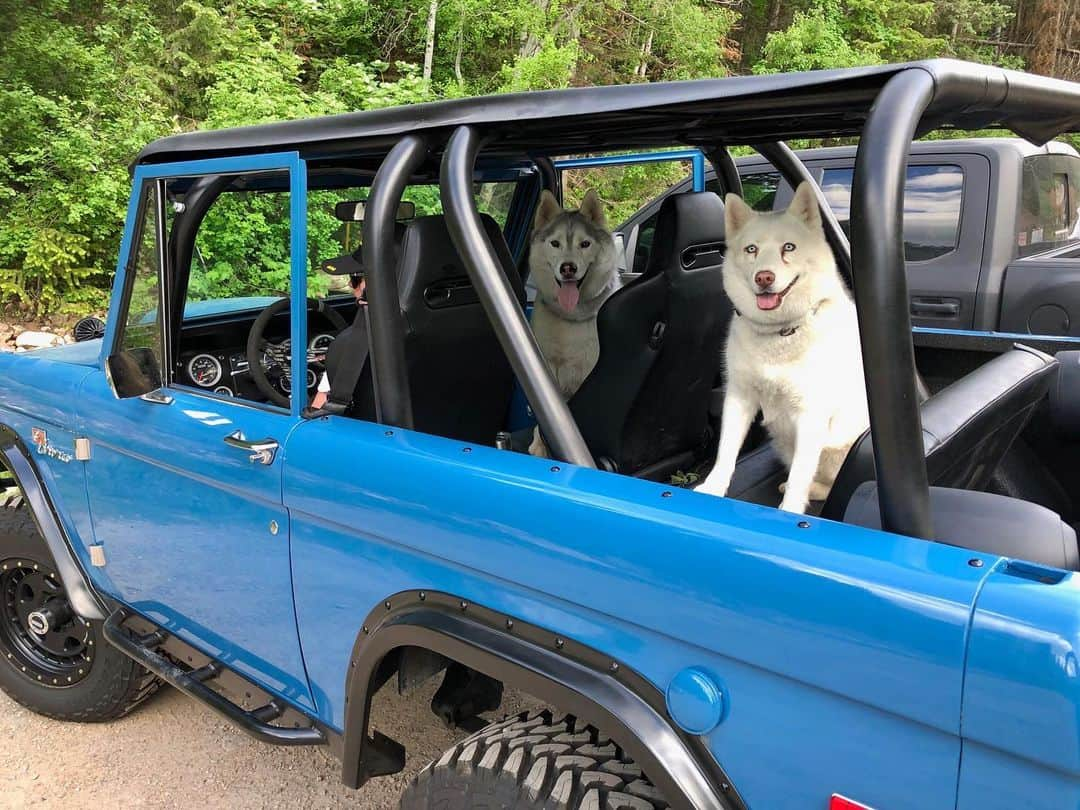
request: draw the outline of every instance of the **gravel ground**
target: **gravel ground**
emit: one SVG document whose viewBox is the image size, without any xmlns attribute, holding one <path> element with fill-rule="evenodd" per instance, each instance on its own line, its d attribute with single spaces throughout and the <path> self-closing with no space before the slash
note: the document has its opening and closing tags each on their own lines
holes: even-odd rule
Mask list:
<svg viewBox="0 0 1080 810">
<path fill-rule="evenodd" d="M 35 715 L 0 693 L 0 767 L 7 785 L 0 794 L 0 808 L 93 806 L 135 808 L 361 808 L 365 810 L 392 810 L 402 789 L 417 772 L 456 740 L 460 733 L 444 729 L 427 706 L 439 682 L 438 677 L 403 698 L 390 686 L 379 692 L 373 705 L 372 726 L 404 744 L 409 754 L 404 773 L 375 780 L 356 792 L 340 784 L 340 765 L 321 747 L 282 748 L 255 742 L 209 710 L 170 688 L 164 688 L 129 716 L 110 724 L 92 725 L 62 723 Z M 532 707 L 529 698 L 508 691 L 499 715 Z"/>
</svg>

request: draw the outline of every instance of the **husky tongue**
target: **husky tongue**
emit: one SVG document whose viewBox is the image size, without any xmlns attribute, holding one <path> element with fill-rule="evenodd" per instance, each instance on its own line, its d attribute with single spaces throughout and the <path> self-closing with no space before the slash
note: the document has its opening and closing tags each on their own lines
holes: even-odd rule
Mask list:
<svg viewBox="0 0 1080 810">
<path fill-rule="evenodd" d="M 578 304 L 580 293 L 577 281 L 564 281 L 559 288 L 557 294 L 557 299 L 562 308 L 568 312 L 573 312 Z"/>
<path fill-rule="evenodd" d="M 774 310 L 781 304 L 781 296 L 777 293 L 761 293 L 756 296 L 757 307 L 761 310 Z"/>
</svg>

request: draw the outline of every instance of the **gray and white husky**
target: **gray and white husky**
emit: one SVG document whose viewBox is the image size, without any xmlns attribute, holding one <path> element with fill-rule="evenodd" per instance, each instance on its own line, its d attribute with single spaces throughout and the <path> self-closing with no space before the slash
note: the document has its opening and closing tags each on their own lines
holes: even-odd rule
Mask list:
<svg viewBox="0 0 1080 810">
<path fill-rule="evenodd" d="M 791 512 L 804 513 L 809 501 L 825 499 L 851 445 L 868 428 L 869 420 L 855 306 L 836 268 L 833 254 L 826 240 L 814 191 L 808 183 L 801 183 L 786 212 L 755 213 L 738 195 L 728 194 L 725 203 L 727 250 L 723 268 L 724 287 L 737 313 L 731 322 L 725 350 L 726 382 L 718 456 L 714 468 L 696 491 L 723 496 L 730 485 L 740 447 L 758 410 L 789 473 L 780 509 Z"/>
<path fill-rule="evenodd" d="M 529 272 L 537 291 L 531 323 L 534 334 L 564 398 L 571 398 L 595 366 L 599 351 L 596 318 L 602 305 L 619 284 L 615 244 L 606 224 L 602 204 L 593 189 L 586 192 L 579 210 L 564 210 L 552 194 L 545 189 L 536 214 L 530 244 Z M 537 455 L 545 455 L 538 435 L 530 450 Z"/>
</svg>

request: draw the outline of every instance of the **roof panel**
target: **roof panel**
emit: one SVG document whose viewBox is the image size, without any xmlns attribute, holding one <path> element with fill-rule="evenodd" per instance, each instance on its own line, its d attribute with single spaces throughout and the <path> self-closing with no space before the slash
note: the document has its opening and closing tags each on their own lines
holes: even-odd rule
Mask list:
<svg viewBox="0 0 1080 810">
<path fill-rule="evenodd" d="M 934 76 L 937 91 L 924 119 L 923 131 L 948 125 L 970 129 L 1000 124 L 1038 143 L 1064 132 L 1080 130 L 1080 85 L 952 60 L 935 60 L 920 63 L 760 76 L 530 92 L 451 100 L 240 128 L 186 133 L 157 140 L 140 152 L 137 163 L 155 163 L 258 152 L 299 150 L 309 159 L 339 155 L 367 156 L 373 167 L 393 142 L 408 132 L 430 133 L 436 152 L 456 125 L 478 126 L 488 138 L 486 150 L 495 155 L 549 154 L 648 148 L 679 143 L 698 145 L 858 135 L 879 90 L 901 70 L 922 69 Z"/>
</svg>

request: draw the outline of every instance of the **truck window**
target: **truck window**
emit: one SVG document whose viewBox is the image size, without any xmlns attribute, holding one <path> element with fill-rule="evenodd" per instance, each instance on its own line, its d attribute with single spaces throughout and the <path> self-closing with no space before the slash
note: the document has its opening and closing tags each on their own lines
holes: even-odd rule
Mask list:
<svg viewBox="0 0 1080 810">
<path fill-rule="evenodd" d="M 778 172 L 757 172 L 744 175 L 741 178 L 743 189 L 743 199 L 754 209 L 760 211 L 771 211 L 774 207 L 776 195 L 780 185 L 780 177 Z M 705 189 L 720 195 L 721 189 L 719 181 L 714 178 L 707 181 Z"/>
<path fill-rule="evenodd" d="M 118 349 L 123 350 L 146 348 L 153 350 L 160 366 L 162 362 L 161 335 L 157 315 L 160 299 L 160 282 L 161 270 L 159 257 L 157 221 L 158 217 L 158 187 L 154 184 L 149 183 L 144 187 L 143 201 L 128 268 L 131 290 L 127 305 L 127 311 Z"/>
<path fill-rule="evenodd" d="M 1080 159 L 1067 155 L 1035 155 L 1024 160 L 1021 190 L 1020 218 L 1018 224 L 1017 243 L 1018 255 L 1023 257 L 1080 241 Z"/>
<path fill-rule="evenodd" d="M 963 170 L 959 165 L 941 164 L 937 165 L 914 165 L 908 167 L 904 195 L 904 216 L 903 231 L 906 261 L 925 261 L 945 255 L 957 249 L 964 180 Z M 829 168 L 824 171 L 821 183 L 824 193 L 846 233 L 849 233 L 851 188 L 853 179 L 853 168 Z"/>
</svg>

